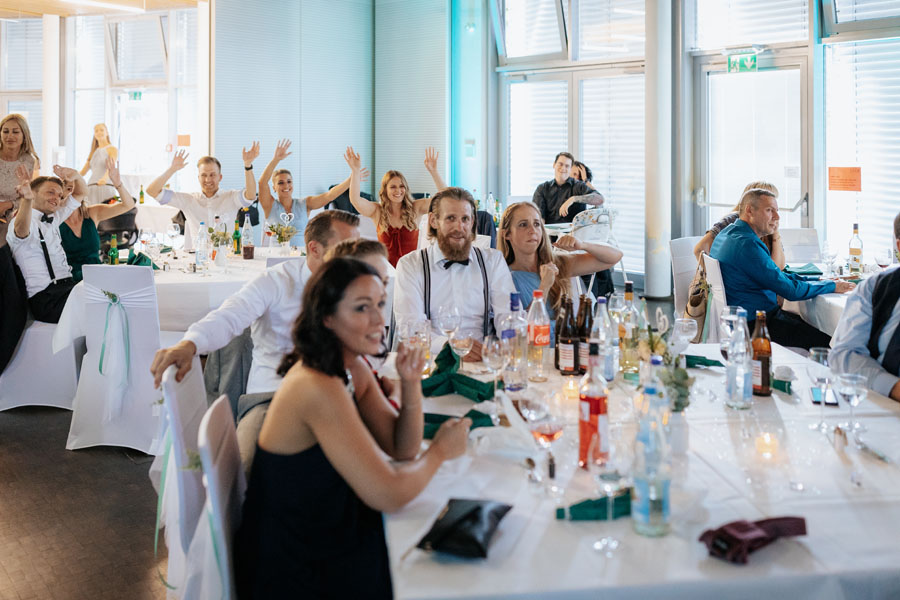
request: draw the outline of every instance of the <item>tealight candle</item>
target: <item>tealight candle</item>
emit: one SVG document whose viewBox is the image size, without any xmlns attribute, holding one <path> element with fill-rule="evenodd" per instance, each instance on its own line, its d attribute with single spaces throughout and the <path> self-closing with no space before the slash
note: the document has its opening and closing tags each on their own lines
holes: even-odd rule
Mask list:
<svg viewBox="0 0 900 600">
<path fill-rule="evenodd" d="M 563 387 L 563 393 L 568 400 L 578 401 L 579 397 L 579 387 L 578 383 L 577 378 L 573 377 L 569 377 Z"/>
<path fill-rule="evenodd" d="M 757 452 L 765 458 L 768 459 L 772 458 L 777 453 L 778 447 L 778 439 L 770 433 L 764 433 L 756 438 L 755 443 Z"/>
</svg>

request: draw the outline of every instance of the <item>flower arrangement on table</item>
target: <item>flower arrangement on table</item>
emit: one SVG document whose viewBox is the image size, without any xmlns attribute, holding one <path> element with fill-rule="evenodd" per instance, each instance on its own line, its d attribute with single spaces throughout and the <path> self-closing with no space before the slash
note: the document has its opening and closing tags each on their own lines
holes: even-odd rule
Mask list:
<svg viewBox="0 0 900 600">
<path fill-rule="evenodd" d="M 224 246 L 229 246 L 232 242 L 232 240 L 226 232 L 212 228 L 214 227 L 208 227 L 208 231 L 209 237 L 212 247 L 216 248 Z"/>
<path fill-rule="evenodd" d="M 679 364 L 678 357 L 686 348 L 672 348 L 672 345 L 681 345 L 685 340 L 670 340 L 674 329 L 670 327 L 669 319 L 663 312 L 661 308 L 657 308 L 656 315 L 657 328 L 654 332 L 648 321 L 646 338 L 642 338 L 639 343 L 639 351 L 640 359 L 649 363 L 651 354 L 661 355 L 663 362 L 663 367 L 657 374 L 666 389 L 672 412 L 682 412 L 690 405 L 690 389 L 694 382 L 694 378 L 689 375 L 686 369 Z"/>
<path fill-rule="evenodd" d="M 282 243 L 290 241 L 297 233 L 298 231 L 294 226 L 277 223 L 268 224 L 267 235 L 274 235 L 278 243 Z"/>
</svg>

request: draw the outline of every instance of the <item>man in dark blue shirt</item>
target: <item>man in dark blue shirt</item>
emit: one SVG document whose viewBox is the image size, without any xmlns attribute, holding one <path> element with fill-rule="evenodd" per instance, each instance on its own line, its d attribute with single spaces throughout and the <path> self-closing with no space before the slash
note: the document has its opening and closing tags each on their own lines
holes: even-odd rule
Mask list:
<svg viewBox="0 0 900 600">
<path fill-rule="evenodd" d="M 600 193 L 596 191 L 590 182 L 578 180 L 570 176 L 574 162 L 574 158 L 569 152 L 560 152 L 554 160 L 554 178 L 538 185 L 533 195 L 533 201 L 538 207 L 544 222 L 548 224 L 567 222 L 571 222 L 575 215 L 584 210 L 587 204 L 598 206 L 603 204 L 604 198 Z"/>
<path fill-rule="evenodd" d="M 802 300 L 826 293 L 851 291 L 856 285 L 841 280 L 809 282 L 781 271 L 772 259 L 761 237 L 775 233 L 779 220 L 777 200 L 771 192 L 761 189 L 751 189 L 746 192 L 741 201 L 739 219 L 724 229 L 716 238 L 710 250 L 710 256 L 719 260 L 728 305 L 743 306 L 747 311 L 751 333 L 756 319 L 756 311 L 765 311 L 769 333 L 773 341 L 782 345 L 805 348 L 829 346 L 830 336 L 809 325 L 797 315 L 782 311 L 777 303 L 777 295 L 792 301 Z"/>
</svg>

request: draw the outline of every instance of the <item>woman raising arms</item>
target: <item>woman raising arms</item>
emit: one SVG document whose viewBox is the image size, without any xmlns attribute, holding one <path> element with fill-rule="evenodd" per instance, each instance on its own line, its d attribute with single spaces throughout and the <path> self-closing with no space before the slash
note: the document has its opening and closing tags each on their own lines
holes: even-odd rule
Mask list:
<svg viewBox="0 0 900 600">
<path fill-rule="evenodd" d="M 359 194 L 359 178 L 354 186 L 354 175 L 351 174 L 349 198 L 351 202 L 361 215 L 371 218 L 375 222 L 378 238 L 388 249 L 389 261 L 393 267 L 402 256 L 416 249 L 418 241 L 418 223 L 421 217 L 429 211 L 430 199 L 426 198 L 414 200 L 411 194 L 407 180 L 400 171 L 390 170 L 383 176 L 378 194 L 378 201 L 366 201 Z M 426 151 L 424 163 L 439 192 L 447 187 L 437 169 L 438 153 L 430 146 Z M 344 157 L 354 173 L 361 173 L 361 164 L 360 155 L 354 152 L 353 147 L 348 147 Z"/>
<path fill-rule="evenodd" d="M 236 578 L 239 598 L 323 597 L 350 598 L 392 598 L 392 588 L 381 511 L 397 510 L 420 493 L 444 461 L 457 457 L 465 451 L 469 419 L 451 419 L 438 431 L 430 448 L 416 458 L 423 432 L 421 373 L 424 362 L 422 351 L 401 346 L 397 358 L 401 407 L 398 413 L 390 406 L 361 362 L 361 356 L 382 351 L 384 286 L 374 267 L 354 259 L 336 258 L 324 264 L 306 284 L 301 311 L 293 329 L 294 350 L 286 356 L 279 370 L 285 377 L 273 400 L 261 430 L 244 507 L 243 521 L 236 537 Z M 371 392 L 354 398 L 354 387 L 364 387 Z M 407 461 L 394 464 L 390 458 Z"/>
</svg>

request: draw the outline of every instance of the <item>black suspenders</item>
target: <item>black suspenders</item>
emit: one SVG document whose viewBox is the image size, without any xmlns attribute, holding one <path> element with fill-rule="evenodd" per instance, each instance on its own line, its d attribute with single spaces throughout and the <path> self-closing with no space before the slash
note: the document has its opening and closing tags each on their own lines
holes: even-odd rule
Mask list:
<svg viewBox="0 0 900 600">
<path fill-rule="evenodd" d="M 484 261 L 482 252 L 480 248 L 476 247 L 474 249 L 477 262 L 481 271 L 483 283 L 484 308 L 483 319 L 483 335 L 488 336 L 490 329 L 490 297 L 489 282 Z M 431 281 L 430 264 L 427 249 L 422 249 L 420 252 L 423 267 L 424 285 L 424 310 L 427 319 L 432 319 L 430 307 L 431 297 Z"/>
</svg>

